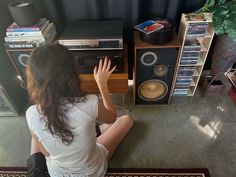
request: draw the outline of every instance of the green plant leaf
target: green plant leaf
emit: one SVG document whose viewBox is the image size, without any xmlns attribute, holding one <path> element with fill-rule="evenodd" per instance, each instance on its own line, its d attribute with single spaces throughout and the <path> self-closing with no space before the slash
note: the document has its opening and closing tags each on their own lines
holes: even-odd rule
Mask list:
<svg viewBox="0 0 236 177">
<path fill-rule="evenodd" d="M 206 1 L 203 7 L 202 7 L 193 13 L 199 13 L 210 12 L 210 9 L 214 7 L 215 3 L 216 0 L 206 0 Z"/>
<path fill-rule="evenodd" d="M 227 13 L 228 15 L 229 9 L 227 7 L 223 6 L 219 6 L 215 8 L 213 14 L 213 23 L 214 29 L 217 35 L 220 35 L 225 33 L 225 21 L 227 17 Z"/>
<path fill-rule="evenodd" d="M 208 7 L 206 8 L 213 7 L 215 4 L 215 0 L 207 0 L 204 6 Z"/>
<path fill-rule="evenodd" d="M 229 11 L 229 7 L 227 6 L 222 6 L 224 5 L 220 6 L 216 6 L 213 10 L 213 14 L 214 16 L 218 16 L 218 14 L 221 15 L 227 15 Z"/>
<path fill-rule="evenodd" d="M 216 16 L 218 17 L 213 16 L 213 24 L 215 32 L 217 35 L 220 35 L 225 33 L 224 20 L 225 22 L 225 15 L 220 14 L 218 15 Z"/>
<path fill-rule="evenodd" d="M 218 5 L 222 5 L 222 4 L 226 3 L 227 0 L 216 0 L 216 4 Z"/>
<path fill-rule="evenodd" d="M 236 9 L 234 12 L 229 15 L 225 21 L 225 31 L 228 36 L 235 41 L 236 41 L 236 20 L 235 22 L 236 18 Z"/>
<path fill-rule="evenodd" d="M 230 14 L 231 12 L 234 13 L 236 9 L 236 1 L 232 2 L 231 2 L 227 4 L 229 8 Z"/>
</svg>

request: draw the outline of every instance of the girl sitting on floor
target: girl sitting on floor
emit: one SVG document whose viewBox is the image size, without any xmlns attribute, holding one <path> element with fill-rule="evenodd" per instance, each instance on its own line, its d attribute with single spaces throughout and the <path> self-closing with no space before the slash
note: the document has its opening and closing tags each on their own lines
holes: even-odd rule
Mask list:
<svg viewBox="0 0 236 177">
<path fill-rule="evenodd" d="M 71 52 L 65 47 L 59 44 L 51 44 L 36 48 L 33 50 L 29 59 L 26 71 L 28 92 L 35 105 L 30 106 L 26 112 L 27 122 L 32 135 L 31 152 L 32 155 L 41 151 L 46 158 L 48 172 L 51 177 L 103 177 L 107 169 L 107 162 L 112 156 L 117 147 L 133 125 L 132 119 L 127 115 L 116 118 L 116 111 L 109 94 L 107 82 L 115 67 L 111 68 L 111 61 L 106 58 L 99 61 L 99 65 L 94 68 L 94 77 L 102 97 L 102 103 L 96 95 L 87 94 L 81 91 L 78 69 L 79 67 Z M 102 134 L 98 137 L 96 137 L 95 125 L 96 121 L 104 123 L 101 130 Z"/>
</svg>

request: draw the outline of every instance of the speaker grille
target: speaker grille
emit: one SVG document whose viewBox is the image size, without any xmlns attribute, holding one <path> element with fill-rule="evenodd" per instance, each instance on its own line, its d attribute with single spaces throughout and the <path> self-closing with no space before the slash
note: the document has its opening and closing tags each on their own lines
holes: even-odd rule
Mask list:
<svg viewBox="0 0 236 177">
<path fill-rule="evenodd" d="M 146 48 L 144 49 L 140 49 L 136 50 L 136 86 L 137 90 L 136 95 L 136 104 L 167 104 L 169 99 L 176 63 L 178 49 L 174 48 L 152 48 L 148 49 Z"/>
</svg>

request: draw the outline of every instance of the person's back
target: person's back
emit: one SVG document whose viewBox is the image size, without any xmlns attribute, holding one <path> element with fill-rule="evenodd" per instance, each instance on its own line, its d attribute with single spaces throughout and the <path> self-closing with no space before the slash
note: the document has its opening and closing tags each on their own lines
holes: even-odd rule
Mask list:
<svg viewBox="0 0 236 177">
<path fill-rule="evenodd" d="M 106 158 L 107 154 L 106 150 L 100 145 L 96 144 L 96 133 L 94 130 L 95 121 L 97 117 L 97 97 L 94 95 L 87 95 L 85 101 L 81 103 L 73 104 L 75 105 L 69 104 L 67 106 L 68 110 L 66 115 L 69 117 L 68 123 L 70 127 L 75 127 L 71 129 L 74 135 L 74 139 L 70 146 L 66 145 L 62 143 L 60 137 L 53 137 L 49 131 L 45 130 L 45 121 L 43 121 L 42 116 L 38 110 L 36 105 L 29 107 L 26 113 L 27 121 L 32 132 L 37 135 L 41 143 L 50 154 L 47 158 L 47 164 L 49 173 L 59 177 L 58 171 L 62 177 L 68 173 L 68 169 L 71 173 L 79 174 L 87 176 L 99 176 L 104 175 L 106 170 L 107 166 Z"/>
<path fill-rule="evenodd" d="M 48 171 L 51 177 L 67 177 L 65 176 L 76 177 L 84 176 L 93 177 L 100 177 L 104 176 L 107 168 L 107 159 L 109 159 L 120 142 L 132 126 L 132 122 L 130 118 L 126 116 L 121 118 L 110 128 L 99 137 L 96 137 L 95 124 L 97 117 L 101 122 L 113 123 L 116 119 L 116 115 L 114 107 L 110 99 L 106 86 L 107 79 L 114 69 L 110 70 L 110 61 L 105 60 L 104 65 L 107 67 L 104 73 L 102 71 L 103 67 L 100 61 L 99 68 L 95 68 L 94 75 L 105 103 L 100 103 L 96 95 L 86 95 L 82 93 L 79 86 L 80 82 L 77 71 L 77 66 L 71 53 L 64 47 L 58 44 L 53 45 L 45 46 L 35 50 L 31 55 L 27 70 L 28 83 L 28 89 L 32 99 L 37 105 L 30 106 L 26 112 L 27 122 L 32 135 L 32 154 L 36 152 L 40 151 L 45 155 L 47 164 Z M 114 132 L 109 134 L 108 130 Z"/>
</svg>

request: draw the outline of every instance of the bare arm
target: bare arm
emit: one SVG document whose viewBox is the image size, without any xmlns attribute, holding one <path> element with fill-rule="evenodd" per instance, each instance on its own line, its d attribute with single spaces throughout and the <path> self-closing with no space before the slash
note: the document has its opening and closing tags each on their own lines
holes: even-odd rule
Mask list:
<svg viewBox="0 0 236 177">
<path fill-rule="evenodd" d="M 111 65 L 111 61 L 107 59 L 107 57 L 103 60 L 105 61 L 100 60 L 99 62 L 99 66 L 94 68 L 94 77 L 98 86 L 100 93 L 103 99 L 103 103 L 99 103 L 98 110 L 98 118 L 101 122 L 106 123 L 113 123 L 116 119 L 116 110 L 111 99 L 108 89 L 107 82 L 112 72 L 114 71 L 115 67 L 114 67 L 111 69 L 110 70 Z"/>
<path fill-rule="evenodd" d="M 45 155 L 43 156 L 49 157 L 50 155 L 44 147 L 38 140 L 38 137 L 31 131 L 32 138 L 33 140 L 32 139 L 33 142 L 31 146 L 32 146 L 32 145 L 36 147 L 31 147 L 31 152 L 32 150 L 33 149 L 38 149 Z"/>
</svg>

